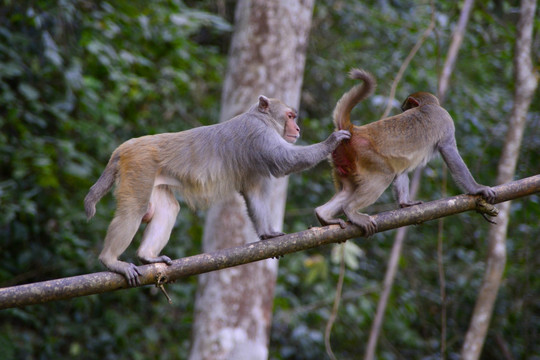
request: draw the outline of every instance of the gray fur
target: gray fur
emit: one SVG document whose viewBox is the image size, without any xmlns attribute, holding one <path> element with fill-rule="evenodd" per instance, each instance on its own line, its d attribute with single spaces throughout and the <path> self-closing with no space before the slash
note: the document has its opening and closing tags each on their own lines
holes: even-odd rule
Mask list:
<svg viewBox="0 0 540 360">
<path fill-rule="evenodd" d="M 421 202 L 410 200 L 408 172 L 426 164 L 433 156 L 440 152 L 457 184 L 465 191 L 471 194 L 480 195 L 492 204 L 495 199 L 495 193 L 491 188 L 477 183 L 459 154 L 456 144 L 454 124 L 450 114 L 441 106 L 435 95 L 425 92 L 418 92 L 410 95 L 402 105 L 403 113 L 360 126 L 353 125 L 350 121 L 350 112 L 356 104 L 371 93 L 375 85 L 375 80 L 369 73 L 356 69 L 351 72 L 351 77 L 362 80 L 363 85 L 357 85 L 343 95 L 338 102 L 334 111 L 334 122 L 339 129 L 349 129 L 351 133 L 351 140 L 339 146 L 333 154 L 334 176 L 337 192 L 327 203 L 316 208 L 314 212 L 322 225 L 337 224 L 345 228 L 345 221 L 337 216 L 344 214 L 354 224 L 363 229 L 366 236 L 373 234 L 377 229 L 377 225 L 373 218 L 357 211 L 374 203 L 390 184 L 394 181 L 394 193 L 401 207 L 416 205 Z"/>
<path fill-rule="evenodd" d="M 128 140 L 115 150 L 104 172 L 85 198 L 85 210 L 89 219 L 95 214 L 95 205 L 111 188 L 116 181 L 117 212 L 109 227 L 100 259 L 110 270 L 123 274 L 131 285 L 138 284 L 139 273 L 135 265 L 117 260 L 132 240 L 142 220 L 149 221 L 137 256 L 145 263 L 160 262 L 170 263 L 169 257 L 158 255 L 168 241 L 179 207 L 171 190 L 178 191 L 190 207 L 201 208 L 239 192 L 245 198 L 249 215 L 259 236 L 264 239 L 283 234 L 273 229 L 269 217 L 270 212 L 268 199 L 272 193 L 270 178 L 283 176 L 310 168 L 325 159 L 342 140 L 350 138 L 350 131 L 342 130 L 333 133 L 323 142 L 308 146 L 296 146 L 286 140 L 294 141 L 299 134 L 299 129 L 294 120 L 297 111 L 277 100 L 260 96 L 259 101 L 245 113 L 225 122 L 214 125 L 200 127 L 181 132 L 145 136 Z"/>
</svg>

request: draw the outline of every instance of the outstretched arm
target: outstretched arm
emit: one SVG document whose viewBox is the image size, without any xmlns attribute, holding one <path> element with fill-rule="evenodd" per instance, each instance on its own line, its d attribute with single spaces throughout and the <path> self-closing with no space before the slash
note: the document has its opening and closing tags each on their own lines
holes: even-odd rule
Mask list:
<svg viewBox="0 0 540 360">
<path fill-rule="evenodd" d="M 439 145 L 439 150 L 452 175 L 453 178 L 461 189 L 469 194 L 480 195 L 490 203 L 494 203 L 495 199 L 495 193 L 490 187 L 478 184 L 474 179 L 459 153 L 454 139 L 452 138 L 444 142 Z"/>
<path fill-rule="evenodd" d="M 346 130 L 339 130 L 331 134 L 325 141 L 315 144 L 307 146 L 295 146 L 282 141 L 275 146 L 267 147 L 261 155 L 273 176 L 278 177 L 287 175 L 294 172 L 305 170 L 314 166 L 326 158 L 342 141 L 350 138 L 350 132 Z"/>
</svg>

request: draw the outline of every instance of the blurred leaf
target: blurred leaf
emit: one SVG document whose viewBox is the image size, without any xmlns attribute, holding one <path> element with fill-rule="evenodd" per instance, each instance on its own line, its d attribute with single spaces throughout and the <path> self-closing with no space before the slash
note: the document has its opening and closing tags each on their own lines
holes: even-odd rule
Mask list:
<svg viewBox="0 0 540 360">
<path fill-rule="evenodd" d="M 359 266 L 359 262 L 361 258 L 365 256 L 365 252 L 352 241 L 348 241 L 342 244 L 332 246 L 331 261 L 336 264 L 341 263 L 341 251 L 340 247 L 344 245 L 344 253 L 343 251 L 346 266 L 353 270 L 358 270 Z"/>
</svg>

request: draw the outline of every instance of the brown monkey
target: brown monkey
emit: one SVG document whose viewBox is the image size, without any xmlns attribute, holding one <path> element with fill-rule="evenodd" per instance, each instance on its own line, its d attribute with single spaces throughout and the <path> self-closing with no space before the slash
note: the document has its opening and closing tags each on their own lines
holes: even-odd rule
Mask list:
<svg viewBox="0 0 540 360">
<path fill-rule="evenodd" d="M 370 73 L 354 68 L 350 74 L 350 78 L 363 80 L 363 84 L 355 86 L 339 100 L 332 116 L 337 129 L 348 129 L 351 133 L 351 139 L 339 145 L 332 154 L 334 179 L 338 191 L 329 202 L 315 209 L 317 217 L 322 225 L 335 224 L 345 227 L 345 223 L 342 219 L 334 218 L 343 212 L 350 221 L 363 229 L 367 237 L 377 231 L 377 225 L 370 215 L 358 213 L 359 209 L 365 208 L 375 202 L 390 184 L 394 182 L 394 194 L 400 206 L 405 207 L 422 203 L 409 200 L 409 185 L 408 172 L 427 163 L 438 151 L 442 156 L 456 182 L 462 190 L 470 194 L 480 195 L 492 204 L 495 199 L 495 193 L 491 188 L 477 183 L 459 154 L 456 144 L 453 120 L 446 110 L 440 106 L 437 97 L 427 92 L 420 92 L 410 95 L 401 106 L 404 113 L 361 126 L 352 125 L 350 121 L 350 112 L 357 103 L 371 94 L 375 87 L 375 80 Z"/>
<path fill-rule="evenodd" d="M 89 219 L 94 216 L 96 203 L 116 184 L 117 209 L 106 235 L 104 247 L 99 257 L 102 263 L 110 270 L 124 275 L 131 286 L 138 284 L 140 273 L 135 265 L 117 260 L 132 240 L 141 222 L 148 222 L 137 255 L 143 263 L 164 262 L 171 265 L 171 258 L 159 254 L 168 241 L 180 208 L 172 190 L 178 190 L 190 207 L 204 207 L 217 200 L 224 199 L 237 191 L 242 194 L 246 202 L 249 215 L 260 238 L 265 239 L 284 234 L 272 228 L 269 217 L 270 212 L 268 198 L 271 194 L 270 179 L 306 169 L 315 165 L 328 156 L 342 140 L 350 138 L 350 133 L 345 130 L 334 132 L 323 142 L 308 146 L 293 146 L 300 134 L 300 129 L 296 123 L 297 111 L 276 99 L 260 96 L 258 102 L 245 113 L 220 124 L 200 127 L 177 133 L 167 133 L 131 139 L 119 146 L 113 153 L 102 175 L 92 187 L 85 199 L 85 210 Z"/>
</svg>

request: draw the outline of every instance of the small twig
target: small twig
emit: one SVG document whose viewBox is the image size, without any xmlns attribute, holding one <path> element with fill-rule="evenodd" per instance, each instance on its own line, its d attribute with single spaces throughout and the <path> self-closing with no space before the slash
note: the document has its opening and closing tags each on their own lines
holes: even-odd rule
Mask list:
<svg viewBox="0 0 540 360">
<path fill-rule="evenodd" d="M 430 22 L 428 26 L 413 48 L 409 53 L 406 58 L 403 62 L 391 86 L 390 94 L 388 100 L 387 106 L 382 115 L 381 118 L 386 118 L 390 112 L 392 108 L 392 104 L 395 97 L 396 88 L 398 84 L 401 80 L 405 71 L 408 67 L 410 63 L 427 38 L 431 33 L 435 27 L 435 10 L 433 1 L 431 1 L 431 9 L 432 9 Z"/>
<path fill-rule="evenodd" d="M 172 305 L 172 300 L 166 291 L 164 287 L 164 284 L 168 283 L 168 279 L 167 276 L 163 275 L 161 274 L 163 273 L 158 272 L 156 275 L 156 287 L 159 288 L 164 295 L 167 299 L 168 303 Z"/>
</svg>

